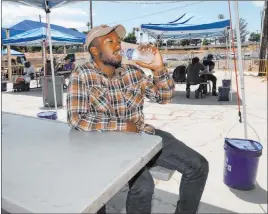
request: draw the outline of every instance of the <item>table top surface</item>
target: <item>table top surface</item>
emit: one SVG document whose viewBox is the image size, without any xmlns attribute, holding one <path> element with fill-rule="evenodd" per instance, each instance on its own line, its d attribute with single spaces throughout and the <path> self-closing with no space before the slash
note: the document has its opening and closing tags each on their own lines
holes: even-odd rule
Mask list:
<svg viewBox="0 0 268 214">
<path fill-rule="evenodd" d="M 147 164 L 149 160 L 159 152 L 162 147 L 161 138 L 157 136 L 152 136 L 144 134 L 138 134 L 115 132 L 82 132 L 71 130 L 66 123 L 44 119 L 40 119 L 31 117 L 7 113 L 2 112 L 2 208 L 11 213 L 25 212 L 36 213 L 68 213 L 95 212 L 123 187 L 141 168 Z"/>
</svg>

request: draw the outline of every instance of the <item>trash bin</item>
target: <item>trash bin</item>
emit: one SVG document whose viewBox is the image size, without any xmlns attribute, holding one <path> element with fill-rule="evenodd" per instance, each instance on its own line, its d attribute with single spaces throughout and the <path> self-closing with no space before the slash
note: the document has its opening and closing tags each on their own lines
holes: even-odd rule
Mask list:
<svg viewBox="0 0 268 214">
<path fill-rule="evenodd" d="M 250 190 L 255 188 L 256 178 L 259 160 L 259 158 L 262 154 L 262 145 L 258 142 L 252 140 L 232 138 L 226 138 L 224 146 L 225 153 L 224 182 L 227 186 L 240 190 Z"/>
<path fill-rule="evenodd" d="M 6 91 L 7 91 L 7 82 L 2 80 L 1 85 L 1 92 Z"/>
<path fill-rule="evenodd" d="M 43 97 L 43 104 L 45 108 L 48 104 L 49 106 L 50 107 L 55 107 L 54 97 L 53 86 L 52 76 L 45 76 L 41 78 L 42 91 Z M 55 76 L 55 82 L 56 98 L 57 106 L 63 106 L 63 91 L 64 77 L 62 76 Z"/>
<path fill-rule="evenodd" d="M 37 114 L 37 117 L 44 119 L 48 119 L 55 120 L 57 119 L 57 113 L 54 111 L 48 111 L 44 112 L 41 112 Z"/>
<path fill-rule="evenodd" d="M 229 99 L 230 87 L 225 87 L 222 86 L 218 87 L 218 93 L 219 91 L 218 96 L 218 101 L 229 101 Z"/>
</svg>

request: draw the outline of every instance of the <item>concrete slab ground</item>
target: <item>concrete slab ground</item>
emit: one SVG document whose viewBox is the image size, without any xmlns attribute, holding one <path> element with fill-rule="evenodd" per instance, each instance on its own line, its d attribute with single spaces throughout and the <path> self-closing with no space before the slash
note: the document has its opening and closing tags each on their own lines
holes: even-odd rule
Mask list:
<svg viewBox="0 0 268 214">
<path fill-rule="evenodd" d="M 260 159 L 257 177 L 257 185 L 255 189 L 251 191 L 241 191 L 232 189 L 226 186 L 223 182 L 224 152 L 223 146 L 225 137 L 243 137 L 243 124 L 238 123 L 237 95 L 233 92 L 233 100 L 229 102 L 218 102 L 216 97 L 208 96 L 203 99 L 195 99 L 193 95 L 189 100 L 185 96 L 185 85 L 177 85 L 175 97 L 172 103 L 164 105 L 156 104 L 146 100 L 144 110 L 147 123 L 154 125 L 155 127 L 169 132 L 203 155 L 208 159 L 210 166 L 210 170 L 207 183 L 200 206 L 199 213 L 267 213 L 267 82 L 257 77 L 249 76 L 245 76 L 246 103 L 247 109 L 247 119 L 249 124 L 253 129 L 248 126 L 248 138 L 256 140 L 259 138 L 263 146 L 263 153 Z M 29 92 L 22 92 L 18 93 L 10 92 L 11 85 L 8 85 L 8 91 L 2 93 L 2 111 L 32 116 L 36 117 L 37 113 L 48 109 L 43 107 L 42 94 L 41 89 L 34 89 Z M 181 174 L 176 172 L 168 182 L 160 181 L 155 181 L 156 186 L 153 203 L 153 213 L 174 213 L 178 196 Z M 124 187 L 118 194 L 114 196 L 108 204 L 108 212 L 115 213 L 125 213 L 125 201 L 127 193 L 127 187 Z M 66 122 L 66 103 L 64 98 L 64 106 L 58 110 L 58 120 Z M 221 72 L 216 72 L 218 79 L 218 85 L 221 85 L 221 80 L 225 75 Z M 235 88 L 235 81 L 233 81 L 233 88 Z M 30 127 L 32 124 L 24 124 Z M 66 91 L 64 95 L 66 98 Z"/>
</svg>

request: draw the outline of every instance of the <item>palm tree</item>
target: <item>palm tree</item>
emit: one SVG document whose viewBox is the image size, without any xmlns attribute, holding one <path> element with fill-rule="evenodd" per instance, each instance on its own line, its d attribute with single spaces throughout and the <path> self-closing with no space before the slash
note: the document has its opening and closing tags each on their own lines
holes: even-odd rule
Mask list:
<svg viewBox="0 0 268 214">
<path fill-rule="evenodd" d="M 90 30 L 90 28 L 91 24 L 92 23 L 88 22 L 86 24 L 88 28 L 88 33 Z"/>
<path fill-rule="evenodd" d="M 138 38 L 140 29 L 138 27 L 136 28 L 137 34 L 137 41 L 139 41 Z"/>
</svg>

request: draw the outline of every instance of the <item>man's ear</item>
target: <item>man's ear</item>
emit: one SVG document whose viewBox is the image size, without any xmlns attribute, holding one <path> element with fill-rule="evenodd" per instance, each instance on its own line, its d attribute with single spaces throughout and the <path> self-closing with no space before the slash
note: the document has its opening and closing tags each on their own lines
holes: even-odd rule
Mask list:
<svg viewBox="0 0 268 214">
<path fill-rule="evenodd" d="M 99 53 L 99 51 L 97 47 L 92 46 L 92 48 L 91 46 L 89 50 L 90 52 L 93 56 L 97 56 Z"/>
</svg>

